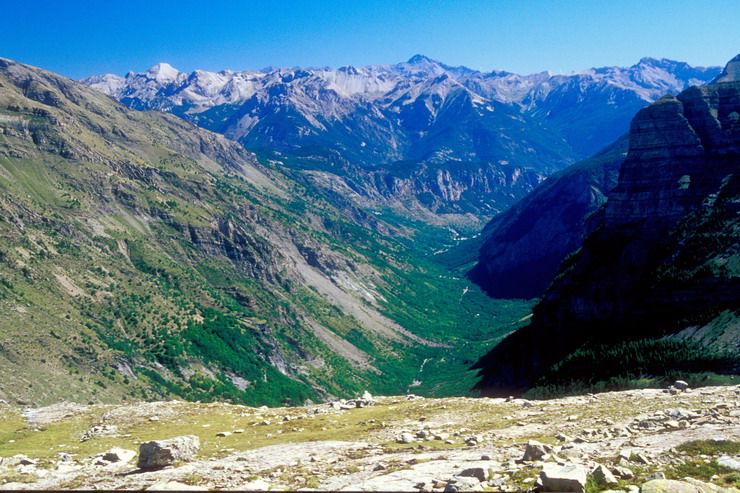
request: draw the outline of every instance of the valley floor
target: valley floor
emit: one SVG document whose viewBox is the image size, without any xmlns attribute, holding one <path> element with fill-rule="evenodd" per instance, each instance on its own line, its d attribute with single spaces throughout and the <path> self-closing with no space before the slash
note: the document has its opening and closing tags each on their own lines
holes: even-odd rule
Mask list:
<svg viewBox="0 0 740 493">
<path fill-rule="evenodd" d="M 651 474 L 684 481 L 685 491 L 719 491 L 719 485 L 733 492 L 740 482 L 740 386 L 711 387 L 671 393 L 656 389 L 615 392 L 542 401 L 515 399 L 461 398 L 427 399 L 415 396 L 385 397 L 292 408 L 256 408 L 220 403 L 155 402 L 113 406 L 64 403 L 35 410 L 0 404 L 0 489 L 181 489 L 474 491 L 525 490 L 534 488 L 544 466 L 551 473 L 569 469 L 586 472 L 585 491 L 657 489 L 662 481 L 650 481 Z M 140 443 L 192 434 L 200 438 L 200 449 L 191 461 L 180 461 L 156 471 L 136 468 L 133 452 L 116 463 L 102 458 L 104 452 L 114 447 L 137 451 Z M 616 474 L 612 484 L 592 472 L 599 464 Z"/>
</svg>

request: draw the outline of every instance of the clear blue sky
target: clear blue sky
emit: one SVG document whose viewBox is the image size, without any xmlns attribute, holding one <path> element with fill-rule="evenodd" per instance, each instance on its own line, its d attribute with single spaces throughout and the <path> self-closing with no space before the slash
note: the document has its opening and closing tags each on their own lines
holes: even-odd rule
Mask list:
<svg viewBox="0 0 740 493">
<path fill-rule="evenodd" d="M 76 78 L 94 74 L 141 71 L 163 60 L 182 70 L 260 69 L 266 66 L 343 66 L 401 62 L 418 52 L 451 65 L 464 65 L 481 70 L 501 69 L 523 74 L 547 70 L 563 72 L 608 65 L 631 65 L 644 56 L 665 57 L 700 65 L 722 65 L 740 51 L 740 0 L 368 0 L 224 0 L 200 1 L 130 0 L 119 2 L 76 0 L 0 0 L 0 55 Z"/>
</svg>

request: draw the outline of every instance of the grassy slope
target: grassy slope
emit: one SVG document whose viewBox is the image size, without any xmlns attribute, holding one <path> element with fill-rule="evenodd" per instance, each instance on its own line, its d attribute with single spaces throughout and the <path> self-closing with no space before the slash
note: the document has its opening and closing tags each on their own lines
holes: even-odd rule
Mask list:
<svg viewBox="0 0 740 493">
<path fill-rule="evenodd" d="M 107 402 L 171 395 L 192 399 L 225 399 L 252 404 L 276 404 L 352 394 L 364 388 L 381 393 L 412 391 L 438 395 L 467 392 L 475 380 L 469 365 L 491 342 L 529 312 L 528 304 L 496 303 L 434 261 L 426 241 L 446 242 L 444 229 L 410 227 L 389 216 L 383 228 L 363 223 L 322 195 L 286 177 L 281 171 L 261 165 L 237 146 L 168 115 L 133 112 L 89 89 L 49 73 L 5 62 L 0 69 L 0 298 L 0 398 L 39 403 L 68 399 L 84 402 Z M 445 342 L 449 347 L 417 344 L 404 337 L 383 336 L 352 314 L 358 306 L 427 339 Z M 316 334 L 314 324 L 351 343 L 367 363 L 359 365 Z M 373 300 L 346 287 L 350 302 L 327 298 L 324 290 L 335 289 L 337 275 L 376 295 Z M 413 240 L 425 238 L 423 248 Z"/>
</svg>

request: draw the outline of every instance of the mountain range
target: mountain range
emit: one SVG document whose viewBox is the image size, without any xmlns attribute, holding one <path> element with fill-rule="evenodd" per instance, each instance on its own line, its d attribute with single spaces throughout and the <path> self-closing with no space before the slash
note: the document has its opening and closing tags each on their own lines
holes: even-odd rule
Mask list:
<svg viewBox="0 0 740 493">
<path fill-rule="evenodd" d="M 405 63 L 362 67 L 265 69 L 261 71 L 181 72 L 166 64 L 160 63 L 145 72 L 91 77 L 81 81 L 135 109 L 154 109 L 171 112 L 207 129 L 213 130 L 285 166 L 334 175 L 329 179 L 355 191 L 368 204 L 396 209 L 426 221 L 450 220 L 481 226 L 480 218 L 488 219 L 511 206 L 550 174 L 591 155 L 627 131 L 630 119 L 639 109 L 665 94 L 708 82 L 719 73 L 720 67 L 696 67 L 666 59 L 644 58 L 631 67 L 600 67 L 570 74 L 539 73 L 525 76 L 501 71 L 482 72 L 463 67 L 452 67 L 417 54 Z"/>
</svg>

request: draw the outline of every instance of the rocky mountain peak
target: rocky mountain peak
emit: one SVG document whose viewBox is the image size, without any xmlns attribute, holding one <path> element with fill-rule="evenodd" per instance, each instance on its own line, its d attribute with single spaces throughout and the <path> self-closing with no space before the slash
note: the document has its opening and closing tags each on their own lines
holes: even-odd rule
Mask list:
<svg viewBox="0 0 740 493">
<path fill-rule="evenodd" d="M 729 82 L 740 81 L 740 54 L 739 54 L 729 61 L 722 72 L 711 82 L 712 84 L 725 82 Z"/>
<path fill-rule="evenodd" d="M 438 62 L 420 54 L 417 54 L 413 56 L 405 63 L 411 64 L 430 63 L 438 64 Z"/>
</svg>

